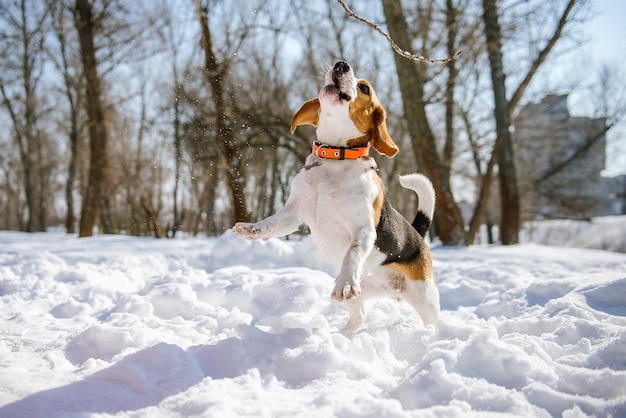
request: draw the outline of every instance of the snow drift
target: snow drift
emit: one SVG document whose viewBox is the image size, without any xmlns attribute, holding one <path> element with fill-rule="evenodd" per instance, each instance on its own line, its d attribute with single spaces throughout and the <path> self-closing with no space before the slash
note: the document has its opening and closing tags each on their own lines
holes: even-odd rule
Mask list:
<svg viewBox="0 0 626 418">
<path fill-rule="evenodd" d="M 320 260 L 310 240 L 251 242 L 238 240 L 229 233 L 217 238 L 163 240 L 110 236 L 81 239 L 59 233 L 31 234 L 0 232 L 0 417 L 72 417 L 305 416 L 437 417 L 446 416 L 626 416 L 626 255 L 598 250 L 548 247 L 532 244 L 508 247 L 433 248 L 434 267 L 441 291 L 442 315 L 436 326 L 424 327 L 414 309 L 389 298 L 369 301 L 365 325 L 352 336 L 337 333 L 349 316 L 342 305 L 329 300 L 333 271 Z"/>
</svg>

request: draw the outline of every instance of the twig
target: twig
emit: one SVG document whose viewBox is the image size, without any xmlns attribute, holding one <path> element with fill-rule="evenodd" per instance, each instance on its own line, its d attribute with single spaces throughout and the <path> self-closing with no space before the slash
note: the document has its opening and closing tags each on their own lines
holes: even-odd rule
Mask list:
<svg viewBox="0 0 626 418">
<path fill-rule="evenodd" d="M 432 59 L 422 56 L 412 54 L 400 48 L 387 33 L 381 30 L 379 26 L 361 17 L 355 13 L 347 6 L 343 0 L 338 0 L 338 1 L 344 9 L 347 14 L 357 20 L 366 24 L 381 34 L 390 44 L 394 51 L 404 58 L 421 62 L 430 63 L 446 63 L 454 60 L 460 56 L 463 52 L 463 50 L 459 50 L 451 57 L 440 59 Z"/>
</svg>

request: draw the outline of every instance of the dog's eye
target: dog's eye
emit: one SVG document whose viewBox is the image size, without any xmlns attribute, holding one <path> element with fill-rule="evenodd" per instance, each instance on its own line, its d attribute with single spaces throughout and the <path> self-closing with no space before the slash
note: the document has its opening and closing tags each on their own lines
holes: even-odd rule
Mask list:
<svg viewBox="0 0 626 418">
<path fill-rule="evenodd" d="M 365 84 L 358 84 L 358 86 L 357 86 L 362 93 L 369 96 L 370 92 L 370 87 Z"/>
</svg>

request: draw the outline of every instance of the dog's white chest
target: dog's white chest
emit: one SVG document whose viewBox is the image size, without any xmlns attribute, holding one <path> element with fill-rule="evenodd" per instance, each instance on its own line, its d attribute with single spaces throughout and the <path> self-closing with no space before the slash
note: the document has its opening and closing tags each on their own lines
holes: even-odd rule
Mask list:
<svg viewBox="0 0 626 418">
<path fill-rule="evenodd" d="M 314 165 L 298 174 L 294 180 L 292 193 L 296 192 L 301 203 L 298 208 L 302 221 L 309 226 L 313 240 L 324 257 L 333 264 L 340 264 L 352 240 L 352 235 L 355 229 L 364 228 L 374 229 L 373 212 L 373 203 L 378 193 L 373 180 L 376 165 L 373 159 L 354 161 L 323 161 L 318 165 Z M 313 156 L 308 159 L 313 160 Z"/>
</svg>

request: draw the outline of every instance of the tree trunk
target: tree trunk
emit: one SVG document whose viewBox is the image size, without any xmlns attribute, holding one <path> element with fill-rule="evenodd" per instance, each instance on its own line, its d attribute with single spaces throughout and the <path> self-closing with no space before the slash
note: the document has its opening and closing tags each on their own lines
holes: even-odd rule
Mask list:
<svg viewBox="0 0 626 418">
<path fill-rule="evenodd" d="M 68 176 L 66 180 L 65 191 L 65 197 L 67 208 L 66 218 L 65 223 L 66 227 L 66 231 L 69 235 L 75 233 L 75 214 L 73 192 L 76 175 L 76 170 L 78 151 L 78 139 L 77 114 L 71 109 L 72 114 L 71 117 L 71 131 L 69 136 L 70 142 L 70 159 L 68 167 Z"/>
<path fill-rule="evenodd" d="M 191 225 L 191 231 L 195 237 L 200 232 L 200 228 L 203 218 L 205 218 L 204 229 L 205 233 L 209 236 L 214 235 L 217 231 L 217 226 L 215 218 L 215 214 L 214 205 L 215 201 L 218 175 L 214 166 L 206 164 L 203 169 L 203 179 L 202 192 L 199 197 L 198 202 L 197 211 Z"/>
<path fill-rule="evenodd" d="M 19 75 L 16 74 L 21 83 L 19 94 L 13 95 L 6 91 L 5 86 L 0 79 L 0 85 L 3 101 L 9 113 L 13 127 L 14 139 L 18 147 L 20 159 L 27 213 L 27 219 L 25 227 L 25 232 L 36 232 L 45 230 L 45 211 L 42 204 L 43 192 L 41 153 L 44 141 L 38 134 L 36 127 L 38 123 L 37 100 L 35 93 L 37 82 L 37 56 L 41 51 L 41 45 L 45 37 L 44 28 L 45 15 L 34 16 L 26 1 L 17 2 L 12 6 L 19 10 L 13 18 L 7 19 L 16 40 L 10 53 L 19 54 L 19 63 L 15 64 Z M 10 41 L 11 35 L 6 36 Z M 3 43 L 5 41 L 3 32 Z"/>
<path fill-rule="evenodd" d="M 113 225 L 113 221 L 111 217 L 110 202 L 109 196 L 108 192 L 104 186 L 103 186 L 101 190 L 100 199 L 100 206 L 99 210 L 100 214 L 100 219 L 101 231 L 105 234 L 115 234 L 115 226 Z"/>
<path fill-rule="evenodd" d="M 83 198 L 79 231 L 79 237 L 91 236 L 98 217 L 101 200 L 104 191 L 103 187 L 106 162 L 106 142 L 107 136 L 100 94 L 101 90 L 94 45 L 94 23 L 92 13 L 92 6 L 89 0 L 76 0 L 75 23 L 79 38 L 82 64 L 86 90 L 86 101 L 91 155 L 90 162 L 88 182 Z"/>
<path fill-rule="evenodd" d="M 499 172 L 501 203 L 501 214 L 500 237 L 503 245 L 517 244 L 520 225 L 520 206 L 512 144 L 509 128 L 510 126 L 508 102 L 506 97 L 505 78 L 502 62 L 501 37 L 496 0 L 483 0 L 483 18 L 485 25 L 485 30 L 494 96 L 494 112 L 497 135 L 495 150 L 498 164 Z"/>
<path fill-rule="evenodd" d="M 489 200 L 492 181 L 492 175 L 495 163 L 496 155 L 495 148 L 486 169 L 486 173 L 481 177 L 481 185 L 478 198 L 471 220 L 470 219 L 467 235 L 469 244 L 472 244 L 479 229 L 481 224 L 486 218 L 487 208 Z M 497 140 L 494 147 L 498 146 Z"/>
<path fill-rule="evenodd" d="M 464 222 L 451 190 L 447 171 L 438 154 L 435 140 L 426 115 L 424 96 L 424 80 L 419 68 L 421 64 L 417 64 L 398 55 L 394 55 L 402 97 L 405 117 L 410 135 L 412 139 L 417 166 L 423 168 L 432 181 L 437 197 L 436 214 L 439 237 L 444 245 L 454 245 L 465 244 Z M 405 17 L 402 8 L 400 0 L 383 0 L 383 7 L 389 32 L 399 47 L 405 50 L 410 50 L 410 41 Z"/>
<path fill-rule="evenodd" d="M 35 232 L 36 209 L 34 195 L 34 161 L 32 157 L 32 134 L 28 131 L 33 128 L 30 119 L 31 111 L 29 110 L 34 100 L 31 99 L 29 89 L 30 82 L 24 79 L 24 92 L 26 99 L 24 121 L 21 121 L 5 89 L 3 84 L 0 84 L 0 90 L 2 94 L 4 103 L 8 111 L 12 121 L 14 130 L 14 139 L 19 151 L 23 181 L 24 193 L 26 201 L 27 217 L 26 224 L 24 228 L 25 232 Z M 26 69 L 23 74 L 27 76 Z"/>
<path fill-rule="evenodd" d="M 216 109 L 216 122 L 218 133 L 222 143 L 221 152 L 226 168 L 227 184 L 231 194 L 231 200 L 233 207 L 233 222 L 250 221 L 251 217 L 247 208 L 245 192 L 245 179 L 242 173 L 242 158 L 237 153 L 234 147 L 235 141 L 232 127 L 234 123 L 232 119 L 232 110 L 227 105 L 224 97 L 223 80 L 224 75 L 217 60 L 213 47 L 212 36 L 209 28 L 208 13 L 202 6 L 200 0 L 194 0 L 195 7 L 202 34 L 201 44 L 205 55 L 205 72 Z"/>
<path fill-rule="evenodd" d="M 65 25 L 65 16 L 64 7 L 55 13 L 55 20 L 54 29 L 60 50 L 60 61 L 57 66 L 63 77 L 64 94 L 67 99 L 69 108 L 69 129 L 68 136 L 70 155 L 65 186 L 66 215 L 65 220 L 66 233 L 71 234 L 75 233 L 76 223 L 73 192 L 76 176 L 76 172 L 78 153 L 79 129 L 79 111 L 80 101 L 78 97 L 78 88 L 74 86 L 74 81 L 71 74 L 67 48 L 68 44 L 67 38 L 67 31 Z"/>
<path fill-rule="evenodd" d="M 173 223 L 171 236 L 173 239 L 182 225 L 182 217 L 179 213 L 178 202 L 178 191 L 180 183 L 180 176 L 182 157 L 182 138 L 180 126 L 180 99 L 182 95 L 182 86 L 178 81 L 177 73 L 175 64 L 173 65 L 175 83 L 174 94 L 174 115 L 173 126 L 174 130 L 175 174 L 173 193 Z"/>
<path fill-rule="evenodd" d="M 147 200 L 143 197 L 140 198 L 140 203 L 146 214 L 150 224 L 150 228 L 153 230 L 155 238 L 163 238 L 163 232 L 160 223 L 158 219 L 158 215 L 154 209 L 150 205 Z"/>
<path fill-rule="evenodd" d="M 456 67 L 456 60 L 452 60 L 446 64 L 448 71 L 445 94 L 445 140 L 443 156 L 443 162 L 446 178 L 450 177 L 452 161 L 454 149 L 454 140 L 455 136 L 454 127 L 454 112 L 455 108 L 454 93 L 458 71 Z M 453 56 L 456 52 L 457 16 L 457 11 L 453 4 L 453 0 L 446 0 L 446 15 L 447 39 L 446 45 L 448 56 Z"/>
<path fill-rule="evenodd" d="M 207 193 L 205 196 L 205 203 L 204 207 L 206 212 L 206 220 L 204 226 L 204 230 L 207 236 L 214 236 L 224 231 L 224 224 L 221 225 L 221 231 L 216 215 L 215 204 L 217 196 L 217 191 L 219 180 L 218 171 L 210 165 L 208 171 L 205 175 L 205 186 Z"/>
</svg>

